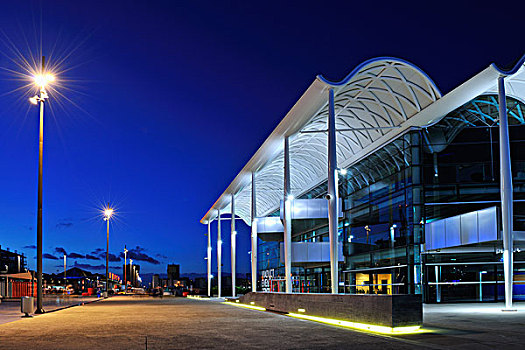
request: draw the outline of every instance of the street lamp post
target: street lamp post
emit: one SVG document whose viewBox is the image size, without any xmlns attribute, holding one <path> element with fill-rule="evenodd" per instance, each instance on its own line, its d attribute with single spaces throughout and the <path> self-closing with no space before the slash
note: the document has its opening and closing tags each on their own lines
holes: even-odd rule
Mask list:
<svg viewBox="0 0 525 350">
<path fill-rule="evenodd" d="M 109 290 L 108 285 L 109 287 L 109 235 L 110 219 L 113 214 L 114 211 L 111 207 L 110 209 L 109 202 L 107 206 L 104 210 L 104 221 L 106 221 L 107 227 L 107 231 L 106 252 L 106 286 L 105 291 L 108 292 Z"/>
<path fill-rule="evenodd" d="M 37 221 L 37 306 L 35 313 L 40 314 L 45 312 L 43 306 L 42 269 L 43 271 L 42 260 L 43 241 L 42 218 L 43 188 L 43 135 L 44 131 L 43 127 L 44 119 L 44 101 L 49 98 L 45 89 L 46 85 L 54 80 L 54 76 L 50 74 L 45 74 L 45 57 L 42 55 L 42 64 L 40 74 L 33 77 L 34 82 L 39 89 L 39 94 L 29 99 L 31 103 L 36 105 L 40 104 L 39 137 L 39 156 L 38 179 Z"/>
<path fill-rule="evenodd" d="M 132 269 L 133 263 L 133 259 L 130 259 L 130 283 L 133 288 L 133 278 Z"/>
<path fill-rule="evenodd" d="M 126 274 L 127 266 L 126 261 L 127 257 L 127 253 L 128 251 L 125 245 L 124 252 L 125 257 L 124 272 L 124 276 L 125 294 L 127 291 L 127 272 Z"/>
</svg>

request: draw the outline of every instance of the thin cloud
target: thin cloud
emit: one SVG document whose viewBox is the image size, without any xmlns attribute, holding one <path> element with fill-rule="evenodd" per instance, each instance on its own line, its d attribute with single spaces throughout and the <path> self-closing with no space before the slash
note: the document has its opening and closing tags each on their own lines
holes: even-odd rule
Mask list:
<svg viewBox="0 0 525 350">
<path fill-rule="evenodd" d="M 90 260 L 100 260 L 101 258 L 97 256 L 89 254 L 86 254 L 85 257 L 85 259 Z"/>
<path fill-rule="evenodd" d="M 120 257 L 115 255 L 111 253 L 109 253 L 108 256 L 108 260 L 111 262 L 120 262 L 121 260 L 121 258 Z"/>
<path fill-rule="evenodd" d="M 105 270 L 105 264 L 95 265 L 87 264 L 74 262 L 73 267 L 76 267 L 82 269 L 93 270 L 98 271 Z"/>
<path fill-rule="evenodd" d="M 67 255 L 67 253 L 65 249 L 61 247 L 56 247 L 55 250 L 55 252 L 60 254 Z"/>
<path fill-rule="evenodd" d="M 146 249 L 139 246 L 136 246 L 136 247 L 129 250 L 128 253 L 128 258 L 138 261 L 142 261 L 150 263 L 155 265 L 159 265 L 160 263 L 161 262 L 145 253 Z M 124 253 L 120 253 L 120 257 L 124 257 Z"/>
<path fill-rule="evenodd" d="M 58 229 L 65 228 L 69 228 L 74 225 L 73 224 L 72 222 L 60 222 L 56 224 L 56 228 Z"/>
</svg>

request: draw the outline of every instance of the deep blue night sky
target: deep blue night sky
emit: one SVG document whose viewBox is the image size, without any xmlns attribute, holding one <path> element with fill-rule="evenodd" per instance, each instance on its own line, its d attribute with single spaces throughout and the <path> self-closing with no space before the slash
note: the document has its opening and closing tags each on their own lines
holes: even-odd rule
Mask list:
<svg viewBox="0 0 525 350">
<path fill-rule="evenodd" d="M 60 76 L 67 89 L 60 90 L 72 101 L 54 95 L 46 111 L 44 175 L 44 252 L 58 258 L 62 247 L 70 256 L 67 264 L 86 267 L 104 264 L 95 251 L 105 247 L 105 227 L 97 208 L 108 200 L 116 206 L 119 215 L 111 230 L 110 251 L 117 255 L 127 244 L 145 272 L 165 272 L 167 262 L 181 263 L 181 273 L 205 272 L 206 228 L 199 220 L 318 74 L 338 81 L 362 61 L 378 56 L 401 57 L 421 67 L 445 93 L 494 62 L 503 66 L 511 64 L 522 55 L 522 11 L 502 1 L 486 7 L 463 6 L 460 1 L 435 3 L 435 8 L 421 1 L 401 6 L 398 2 L 368 2 L 342 1 L 339 6 L 326 1 L 282 3 L 278 2 L 134 1 L 3 1 L 0 14 L 1 50 L 0 68 L 16 69 L 8 40 L 28 56 L 26 39 L 35 57 L 38 53 L 38 38 L 42 33 L 44 53 L 52 61 L 70 54 L 63 67 L 72 69 Z M 5 94 L 24 84 L 12 80 L 13 75 L 4 70 L 0 75 L 0 246 L 25 251 L 31 269 L 35 269 L 34 250 L 30 246 L 36 242 L 36 209 L 38 109 L 29 104 L 23 91 Z M 238 272 L 248 272 L 249 233 L 244 223 L 238 230 Z M 224 223 L 224 270 L 229 271 L 229 221 Z M 60 270 L 61 260 L 45 259 L 45 273 Z M 91 259 L 74 258 L 74 254 L 91 255 Z"/>
</svg>

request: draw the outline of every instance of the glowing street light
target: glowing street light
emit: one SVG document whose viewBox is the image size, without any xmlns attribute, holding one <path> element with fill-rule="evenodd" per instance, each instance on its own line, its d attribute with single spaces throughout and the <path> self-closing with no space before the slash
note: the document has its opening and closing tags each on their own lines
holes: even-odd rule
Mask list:
<svg viewBox="0 0 525 350">
<path fill-rule="evenodd" d="M 36 85 L 42 89 L 45 89 L 46 85 L 55 81 L 55 79 L 54 75 L 48 73 L 46 74 L 39 74 L 34 76 L 33 79 Z"/>
<path fill-rule="evenodd" d="M 65 253 L 63 256 L 64 262 L 64 283 L 66 287 L 67 290 L 67 283 L 66 270 L 67 262 L 66 264 L 67 259 L 66 261 L 67 257 Z"/>
<path fill-rule="evenodd" d="M 106 208 L 104 211 L 104 215 L 105 219 L 109 220 L 113 214 L 114 210 L 111 208 Z"/>
<path fill-rule="evenodd" d="M 33 80 L 35 84 L 39 89 L 39 94 L 38 94 L 28 100 L 33 104 L 36 105 L 40 104 L 39 142 L 39 156 L 38 179 L 37 222 L 37 305 L 35 313 L 40 314 L 45 312 L 43 308 L 43 303 L 42 272 L 43 268 L 42 263 L 42 238 L 43 234 L 42 225 L 42 214 L 43 192 L 43 149 L 44 131 L 43 127 L 44 119 L 44 101 L 49 98 L 46 90 L 46 86 L 55 81 L 54 75 L 45 72 L 45 58 L 43 55 L 42 58 L 41 73 L 34 76 Z"/>
<path fill-rule="evenodd" d="M 132 271 L 133 263 L 133 259 L 130 259 L 130 283 L 133 288 L 133 276 Z"/>
<path fill-rule="evenodd" d="M 125 293 L 127 293 L 127 272 L 126 274 L 127 268 L 126 262 L 127 254 L 128 251 L 125 245 L 124 252 L 125 257 L 124 272 L 124 277 Z"/>
<path fill-rule="evenodd" d="M 114 213 L 114 209 L 112 209 L 108 203 L 103 212 L 104 212 L 104 221 L 106 221 L 107 225 L 107 231 L 106 252 L 106 293 L 108 293 L 109 281 L 109 234 L 110 220 L 112 216 Z"/>
</svg>

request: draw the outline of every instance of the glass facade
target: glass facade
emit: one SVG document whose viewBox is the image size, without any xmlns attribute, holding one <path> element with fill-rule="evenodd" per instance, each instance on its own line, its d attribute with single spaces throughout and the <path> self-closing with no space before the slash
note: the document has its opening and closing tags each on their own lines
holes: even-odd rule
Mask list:
<svg viewBox="0 0 525 350">
<path fill-rule="evenodd" d="M 425 139 L 423 157 L 424 170 L 425 216 L 426 221 L 437 220 L 494 206 L 500 207 L 500 187 L 498 109 L 497 96 L 486 95 L 479 97 L 451 113 L 445 118 L 424 132 Z M 494 241 L 464 247 L 456 253 L 440 253 L 422 254 L 425 280 L 424 297 L 425 302 L 484 301 L 504 300 L 503 269 L 501 242 Z M 525 139 L 524 104 L 511 98 L 507 98 L 514 198 L 513 227 L 515 234 L 525 230 Z M 518 300 L 525 297 L 523 253 L 517 252 L 514 255 L 514 298 Z M 499 231 L 502 225 L 498 222 Z"/>
<path fill-rule="evenodd" d="M 339 179 L 339 193 L 343 204 L 344 218 L 340 220 L 339 240 L 343 245 L 344 262 L 340 264 L 340 293 L 388 294 L 397 293 L 423 294 L 425 302 L 503 300 L 503 273 L 501 240 L 462 246 L 453 253 L 425 251 L 425 223 L 500 205 L 499 182 L 498 97 L 491 95 L 483 95 L 455 110 L 430 127 L 412 129 L 347 169 L 347 173 Z M 525 133 L 524 104 L 512 98 L 507 98 L 514 193 L 514 231 L 525 231 Z M 259 242 L 258 269 L 262 274 L 260 280 L 272 291 L 282 291 L 284 287 L 284 267 L 279 258 L 280 242 Z M 294 266 L 292 271 L 294 292 L 330 292 L 329 263 L 319 266 Z M 326 219 L 307 220 L 294 220 L 292 226 L 292 241 L 297 242 L 328 242 L 328 223 Z M 525 253 L 517 252 L 515 256 L 515 298 L 525 297 Z M 299 198 L 322 198 L 327 192 L 325 182 Z"/>
</svg>

